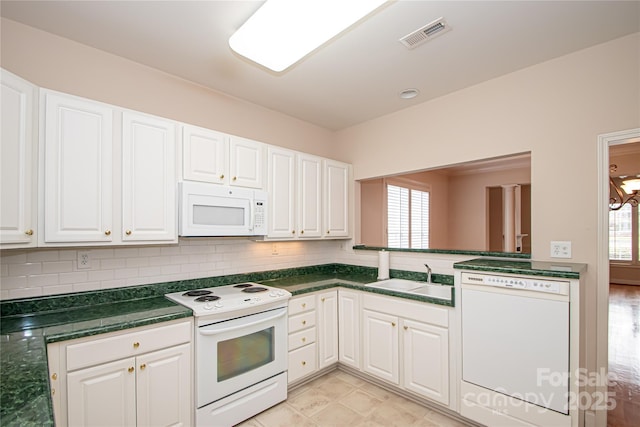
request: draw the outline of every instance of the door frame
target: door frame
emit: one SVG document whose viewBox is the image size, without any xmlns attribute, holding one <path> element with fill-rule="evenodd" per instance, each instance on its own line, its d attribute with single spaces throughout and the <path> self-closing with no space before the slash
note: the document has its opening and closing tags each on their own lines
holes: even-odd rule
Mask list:
<svg viewBox="0 0 640 427">
<path fill-rule="evenodd" d="M 609 296 L 609 261 L 608 246 L 609 232 L 608 228 L 609 214 L 609 147 L 628 143 L 640 139 L 640 127 L 627 130 L 599 135 L 597 143 L 598 175 L 598 188 L 597 199 L 598 203 L 597 254 L 597 273 L 596 278 L 597 282 L 596 331 L 596 364 L 597 372 L 608 372 L 608 324 Z M 598 410 L 595 414 L 596 425 L 606 425 L 607 414 L 606 410 Z M 607 388 L 606 381 L 599 381 L 595 391 L 597 395 L 606 396 Z"/>
</svg>

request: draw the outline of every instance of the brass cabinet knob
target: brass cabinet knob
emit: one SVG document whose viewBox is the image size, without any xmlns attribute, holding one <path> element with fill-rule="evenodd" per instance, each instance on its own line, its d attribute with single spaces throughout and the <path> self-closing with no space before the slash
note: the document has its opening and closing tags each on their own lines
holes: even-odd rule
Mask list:
<svg viewBox="0 0 640 427">
<path fill-rule="evenodd" d="M 306 303 L 303 303 L 302 306 L 302 308 L 306 308 Z"/>
<path fill-rule="evenodd" d="M 53 380 L 57 380 L 57 373 L 53 373 L 51 376 L 52 381 Z"/>
<path fill-rule="evenodd" d="M 324 304 L 325 301 L 325 298 L 323 298 L 325 297 L 321 298 L 321 300 Z"/>
<path fill-rule="evenodd" d="M 125 233 L 127 236 L 131 235 L 132 233 L 132 231 L 130 230 L 126 230 Z"/>
<path fill-rule="evenodd" d="M 303 320 L 302 323 L 304 325 L 306 325 L 306 320 Z"/>
<path fill-rule="evenodd" d="M 305 366 L 306 365 L 306 361 L 302 361 L 302 366 Z"/>
<path fill-rule="evenodd" d="M 141 364 L 140 367 L 141 370 L 144 370 L 146 368 L 146 364 Z"/>
<path fill-rule="evenodd" d="M 306 338 L 304 337 L 302 337 L 302 342 L 306 342 Z"/>
<path fill-rule="evenodd" d="M 103 233 L 107 236 L 110 236 L 111 234 L 111 230 L 107 230 Z"/>
<path fill-rule="evenodd" d="M 225 175 L 224 177 L 224 174 L 221 174 L 220 177 L 221 180 L 224 179 Z"/>
<path fill-rule="evenodd" d="M 238 180 L 236 179 L 238 178 L 234 176 L 232 179 L 234 181 Z"/>
<path fill-rule="evenodd" d="M 304 234 L 304 230 L 302 230 L 301 229 L 300 234 Z"/>
<path fill-rule="evenodd" d="M 31 229 L 29 229 L 25 231 L 25 234 L 29 236 L 32 236 L 33 234 L 33 230 Z"/>
<path fill-rule="evenodd" d="M 293 231 L 290 233 L 295 234 L 295 230 L 291 230 Z"/>
<path fill-rule="evenodd" d="M 129 373 L 133 373 L 135 369 L 134 367 L 129 367 L 128 370 Z"/>
<path fill-rule="evenodd" d="M 327 234 L 330 234 L 330 230 L 327 230 Z"/>
<path fill-rule="evenodd" d="M 394 327 L 396 326 L 396 323 L 394 322 L 391 323 L 393 328 Z"/>
<path fill-rule="evenodd" d="M 55 395 L 56 390 L 54 389 L 56 388 L 52 388 L 51 393 L 53 395 Z"/>
<path fill-rule="evenodd" d="M 134 342 L 133 345 L 134 349 L 135 349 L 139 348 L 140 344 L 139 342 Z"/>
<path fill-rule="evenodd" d="M 408 330 L 408 326 L 404 326 L 404 330 Z"/>
</svg>

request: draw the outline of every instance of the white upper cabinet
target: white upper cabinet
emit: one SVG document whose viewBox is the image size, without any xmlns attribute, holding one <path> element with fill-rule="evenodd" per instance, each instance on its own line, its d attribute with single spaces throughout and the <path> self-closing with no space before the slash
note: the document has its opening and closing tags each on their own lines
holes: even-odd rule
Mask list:
<svg viewBox="0 0 640 427">
<path fill-rule="evenodd" d="M 127 111 L 123 113 L 122 154 L 122 214 L 123 241 L 176 241 L 176 232 L 177 216 L 175 158 L 176 127 L 173 122 L 155 117 Z"/>
<path fill-rule="evenodd" d="M 188 180 L 223 184 L 226 177 L 225 175 L 227 152 L 227 135 L 206 129 L 188 125 L 183 125 L 183 179 Z"/>
<path fill-rule="evenodd" d="M 264 144 L 255 141 L 189 125 L 183 125 L 183 146 L 182 150 L 183 162 L 183 179 L 188 180 L 243 187 L 264 189 Z"/>
<path fill-rule="evenodd" d="M 349 237 L 350 233 L 349 222 L 349 208 L 350 200 L 349 193 L 351 165 L 331 160 L 324 160 L 324 210 L 325 238 Z"/>
<path fill-rule="evenodd" d="M 229 185 L 236 186 L 264 189 L 264 144 L 244 138 L 234 136 L 230 136 L 229 143 Z"/>
<path fill-rule="evenodd" d="M 113 238 L 112 208 L 113 178 L 113 108 L 104 104 L 45 90 L 44 95 L 45 112 L 44 117 L 44 242 L 111 242 Z"/>
<path fill-rule="evenodd" d="M 349 237 L 349 207 L 350 165 L 308 154 L 269 145 L 267 151 L 268 189 L 270 200 L 268 239 L 293 239 L 342 238 Z"/>
<path fill-rule="evenodd" d="M 295 184 L 295 165 L 296 155 L 294 151 L 288 150 L 273 146 L 269 146 L 267 150 L 268 164 L 268 191 L 269 195 L 268 230 L 268 238 L 289 239 L 296 238 L 296 207 Z"/>
<path fill-rule="evenodd" d="M 297 155 L 296 168 L 297 166 L 297 229 L 298 237 L 303 238 L 316 238 L 322 236 L 322 158 L 306 154 L 301 153 Z"/>
<path fill-rule="evenodd" d="M 42 140 L 44 170 L 41 183 L 43 190 L 44 212 L 41 224 L 45 235 L 39 243 L 43 246 L 131 244 L 138 243 L 177 243 L 176 160 L 176 125 L 172 121 L 126 110 L 97 102 L 43 89 L 44 118 Z"/>
<path fill-rule="evenodd" d="M 1 125 L 0 167 L 2 171 L 2 178 L 0 182 L 2 198 L 0 205 L 0 247 L 5 248 L 17 248 L 32 247 L 37 244 L 36 187 L 37 141 L 34 130 L 35 121 L 34 119 L 37 89 L 34 85 L 8 72 L 1 70 Z"/>
</svg>

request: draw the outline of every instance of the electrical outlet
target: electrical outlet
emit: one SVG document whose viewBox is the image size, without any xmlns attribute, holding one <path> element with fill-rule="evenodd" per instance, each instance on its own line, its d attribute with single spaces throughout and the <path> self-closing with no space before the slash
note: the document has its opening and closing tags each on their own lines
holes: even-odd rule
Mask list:
<svg viewBox="0 0 640 427">
<path fill-rule="evenodd" d="M 551 241 L 550 252 L 550 258 L 572 258 L 571 249 L 571 241 Z"/>
<path fill-rule="evenodd" d="M 273 243 L 272 246 L 272 255 L 274 255 L 274 256 L 279 254 L 278 245 L 275 243 Z"/>
<path fill-rule="evenodd" d="M 78 251 L 77 256 L 77 268 L 80 269 L 87 269 L 91 268 L 91 262 L 90 253 L 87 251 Z"/>
</svg>

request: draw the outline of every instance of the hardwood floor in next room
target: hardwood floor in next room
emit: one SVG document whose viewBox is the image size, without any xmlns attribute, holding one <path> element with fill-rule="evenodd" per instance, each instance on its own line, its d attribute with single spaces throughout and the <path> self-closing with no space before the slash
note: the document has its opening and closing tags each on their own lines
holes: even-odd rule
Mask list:
<svg viewBox="0 0 640 427">
<path fill-rule="evenodd" d="M 290 392 L 287 400 L 238 425 L 238 427 L 385 427 L 464 427 L 462 423 L 340 370 L 336 370 Z"/>
<path fill-rule="evenodd" d="M 609 385 L 609 392 L 614 393 L 615 407 L 608 411 L 607 422 L 608 427 L 634 427 L 640 425 L 640 286 L 610 284 L 610 290 L 609 304 L 609 371 L 613 381 Z"/>
</svg>

